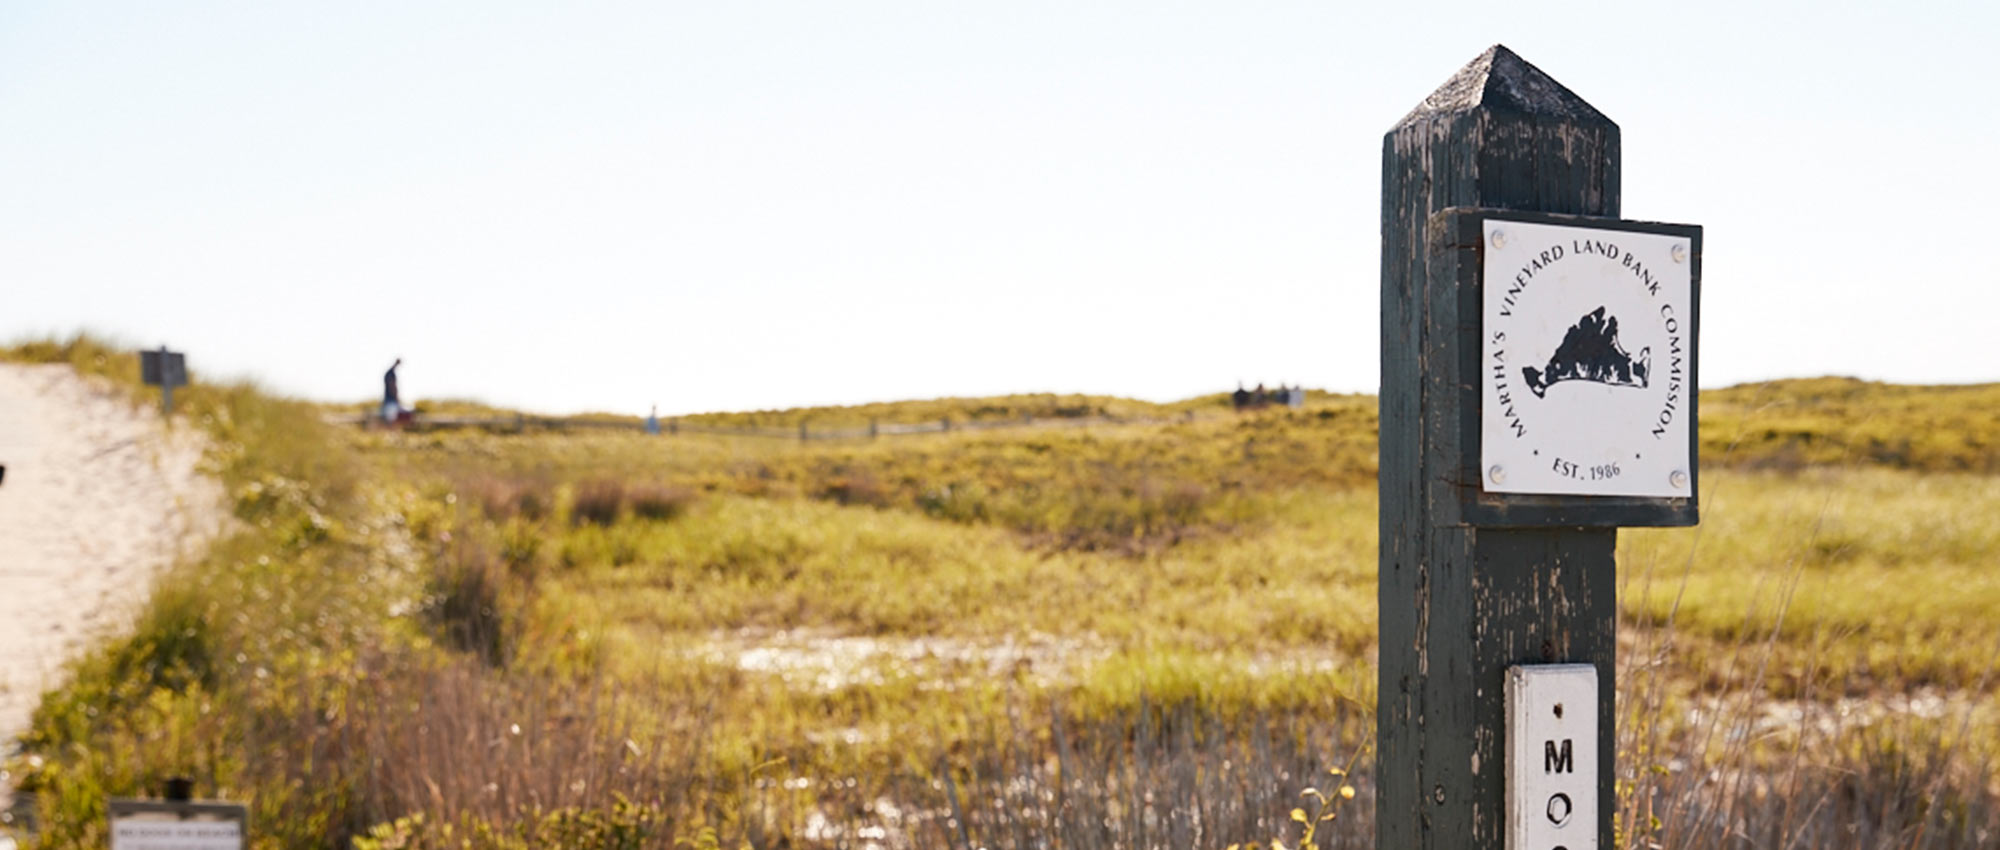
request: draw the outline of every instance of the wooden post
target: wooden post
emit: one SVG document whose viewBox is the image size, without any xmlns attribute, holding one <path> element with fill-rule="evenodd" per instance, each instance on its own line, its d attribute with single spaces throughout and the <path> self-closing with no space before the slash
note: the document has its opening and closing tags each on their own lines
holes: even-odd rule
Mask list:
<svg viewBox="0 0 2000 850">
<path fill-rule="evenodd" d="M 163 343 L 158 350 L 158 354 L 161 359 L 162 369 L 163 415 L 171 416 L 172 410 L 173 389 L 176 383 L 172 375 L 168 374 L 170 370 L 171 353 Z"/>
<path fill-rule="evenodd" d="M 1468 523 L 1449 490 L 1480 486 L 1464 478 L 1465 446 L 1444 437 L 1460 426 L 1466 388 L 1481 378 L 1445 352 L 1434 311 L 1457 296 L 1455 276 L 1434 272 L 1435 213 L 1458 206 L 1616 218 L 1620 211 L 1620 133 L 1615 123 L 1505 47 L 1495 46 L 1466 65 L 1384 137 L 1382 208 L 1378 761 L 1377 848 L 1502 848 L 1504 813 L 1504 677 L 1510 664 L 1569 663 L 1594 664 L 1604 696 L 1597 707 L 1597 847 L 1612 847 L 1614 733 L 1612 691 L 1615 655 L 1614 526 L 1489 527 Z"/>
</svg>

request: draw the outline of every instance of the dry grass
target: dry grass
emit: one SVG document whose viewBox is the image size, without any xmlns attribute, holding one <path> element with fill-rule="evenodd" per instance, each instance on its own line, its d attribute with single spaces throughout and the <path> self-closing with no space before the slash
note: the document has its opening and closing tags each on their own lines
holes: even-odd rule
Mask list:
<svg viewBox="0 0 2000 850">
<path fill-rule="evenodd" d="M 469 476 L 464 482 L 463 490 L 482 507 L 487 516 L 497 521 L 504 521 L 519 517 L 532 521 L 538 521 L 547 517 L 553 508 L 553 489 L 547 482 L 538 480 L 492 476 Z"/>
<path fill-rule="evenodd" d="M 696 493 L 689 488 L 671 485 L 654 483 L 638 485 L 629 489 L 627 495 L 632 515 L 637 518 L 657 522 L 668 521 L 684 515 L 697 498 Z"/>
<path fill-rule="evenodd" d="M 578 524 L 588 523 L 607 528 L 616 523 L 623 513 L 627 496 L 625 482 L 614 479 L 599 479 L 582 483 L 575 488 L 571 509 L 571 520 Z"/>
<path fill-rule="evenodd" d="M 102 846 L 104 796 L 138 792 L 177 772 L 196 776 L 200 794 L 251 799 L 264 847 L 620 846 L 1159 847 L 1298 844 L 1300 795 L 1372 738 L 1375 526 L 1373 402 L 1317 395 L 1309 409 L 1082 430 L 1018 429 L 851 443 L 790 443 L 609 433 L 496 435 L 326 432 L 309 409 L 238 390 L 194 387 L 186 404 L 216 430 L 246 531 L 166 580 L 133 632 L 98 647 L 42 702 L 23 772 L 52 847 Z M 2000 716 L 1991 679 L 2000 596 L 1990 569 L 2000 504 L 1981 424 L 1959 437 L 1922 436 L 1928 415 L 1967 396 L 1897 390 L 1893 429 L 1914 435 L 1907 448 L 1838 430 L 1867 397 L 1811 386 L 1732 391 L 1704 403 L 1712 428 L 1702 528 L 1620 535 L 1626 633 L 1620 687 L 1624 847 L 1973 847 L 1994 845 Z M 1322 847 L 1370 844 L 1371 794 L 1363 755 L 1353 798 L 1313 838 Z M 85 343 L 30 353 L 84 363 L 116 362 Z M 1018 404 L 952 400 L 961 415 L 1016 415 Z M 933 406 L 878 410 L 865 415 L 911 422 Z M 1842 444 L 1838 466 L 1799 447 Z M 1811 427 L 1766 425 L 1774 411 Z"/>
</svg>

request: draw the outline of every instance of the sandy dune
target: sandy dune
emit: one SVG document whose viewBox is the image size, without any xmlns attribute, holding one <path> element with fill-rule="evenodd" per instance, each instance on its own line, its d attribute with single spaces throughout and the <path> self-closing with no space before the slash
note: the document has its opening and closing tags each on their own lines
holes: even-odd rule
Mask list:
<svg viewBox="0 0 2000 850">
<path fill-rule="evenodd" d="M 223 517 L 221 485 L 197 471 L 203 445 L 197 430 L 184 423 L 169 435 L 156 407 L 134 407 L 115 389 L 79 376 L 69 367 L 0 364 L 0 508 L 0 755 L 10 751 L 44 687 L 51 684 L 64 659 L 86 639 L 126 623 L 162 566 L 198 550 L 219 529 Z"/>
</svg>

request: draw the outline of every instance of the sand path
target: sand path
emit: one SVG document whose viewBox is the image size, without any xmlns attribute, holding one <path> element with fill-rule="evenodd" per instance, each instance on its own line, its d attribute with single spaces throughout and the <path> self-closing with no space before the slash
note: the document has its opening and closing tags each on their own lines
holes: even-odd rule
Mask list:
<svg viewBox="0 0 2000 850">
<path fill-rule="evenodd" d="M 63 662 L 87 640 L 127 624 L 159 569 L 180 557 L 199 552 L 223 523 L 222 487 L 198 471 L 203 445 L 200 433 L 183 422 L 170 435 L 156 407 L 134 407 L 117 388 L 78 375 L 68 366 L 0 364 L 0 516 L 0 757 L 11 752 L 43 690 L 54 683 Z"/>
</svg>

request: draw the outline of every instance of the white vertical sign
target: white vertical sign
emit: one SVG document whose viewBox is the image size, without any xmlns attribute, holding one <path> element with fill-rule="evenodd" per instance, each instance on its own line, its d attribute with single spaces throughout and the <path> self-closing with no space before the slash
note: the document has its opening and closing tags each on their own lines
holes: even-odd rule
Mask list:
<svg viewBox="0 0 2000 850">
<path fill-rule="evenodd" d="M 1598 846 L 1598 707 L 1600 698 L 1596 667 L 1586 664 L 1510 666 L 1504 685 L 1508 715 L 1506 781 L 1507 841 L 1508 850 L 1595 850 Z"/>
</svg>

